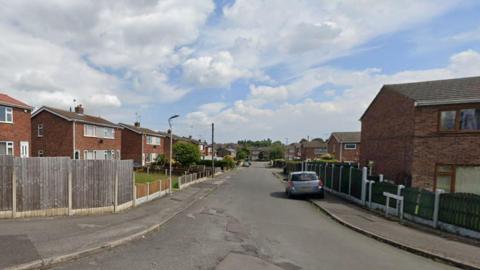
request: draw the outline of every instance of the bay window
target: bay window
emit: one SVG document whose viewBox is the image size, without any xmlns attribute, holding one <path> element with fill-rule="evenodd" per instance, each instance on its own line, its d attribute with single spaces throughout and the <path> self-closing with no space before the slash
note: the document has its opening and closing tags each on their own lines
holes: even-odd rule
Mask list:
<svg viewBox="0 0 480 270">
<path fill-rule="evenodd" d="M 0 123 L 13 123 L 13 111 L 12 107 L 0 106 Z"/>
</svg>

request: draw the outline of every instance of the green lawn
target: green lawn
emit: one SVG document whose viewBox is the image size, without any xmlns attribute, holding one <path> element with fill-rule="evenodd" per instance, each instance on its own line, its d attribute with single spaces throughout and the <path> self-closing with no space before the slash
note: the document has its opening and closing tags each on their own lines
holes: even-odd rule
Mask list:
<svg viewBox="0 0 480 270">
<path fill-rule="evenodd" d="M 136 172 L 135 175 L 135 183 L 139 184 L 142 183 L 147 183 L 159 180 L 168 180 L 168 176 L 163 173 L 151 173 L 147 174 L 146 172 Z M 178 183 L 178 175 L 173 175 L 172 173 L 172 184 L 174 188 L 178 187 L 177 181 Z"/>
<path fill-rule="evenodd" d="M 135 175 L 135 182 L 138 183 L 144 183 L 151 182 L 159 180 L 168 179 L 168 176 L 163 173 L 151 173 L 147 174 L 146 172 L 136 172 Z M 174 177 L 173 174 L 172 177 Z"/>
</svg>

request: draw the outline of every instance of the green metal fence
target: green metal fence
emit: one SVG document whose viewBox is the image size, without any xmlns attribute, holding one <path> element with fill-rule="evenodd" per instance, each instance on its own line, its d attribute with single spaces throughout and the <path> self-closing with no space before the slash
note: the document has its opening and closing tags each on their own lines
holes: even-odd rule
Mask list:
<svg viewBox="0 0 480 270">
<path fill-rule="evenodd" d="M 335 166 L 333 169 L 333 188 L 335 191 L 339 191 L 340 183 L 339 185 L 340 175 L 340 168 L 339 166 Z"/>
<path fill-rule="evenodd" d="M 345 194 L 348 194 L 349 192 L 349 179 L 350 167 L 346 166 L 344 166 L 341 171 L 341 192 Z"/>
<path fill-rule="evenodd" d="M 435 193 L 427 190 L 415 188 L 405 188 L 402 190 L 402 194 L 404 197 L 404 212 L 412 215 L 431 220 L 433 219 L 434 205 L 435 197 Z"/>
<path fill-rule="evenodd" d="M 355 169 L 352 169 L 351 195 L 356 198 L 359 199 L 361 199 L 362 179 L 362 171 L 363 170 L 354 168 Z"/>
<path fill-rule="evenodd" d="M 332 167 L 329 165 L 327 165 L 325 176 L 325 186 L 329 188 L 333 187 L 332 186 Z"/>
<path fill-rule="evenodd" d="M 385 192 L 391 193 L 393 194 L 397 194 L 398 187 L 397 185 L 386 182 L 377 182 L 373 184 L 372 189 L 372 202 L 374 202 L 380 204 L 385 205 L 386 201 L 386 197 L 382 194 Z M 389 206 L 395 208 L 396 208 L 396 205 L 397 201 L 395 200 L 390 200 Z"/>
<path fill-rule="evenodd" d="M 466 193 L 449 193 L 440 195 L 439 217 L 439 221 L 478 231 L 480 231 L 480 196 L 478 195 Z"/>
</svg>

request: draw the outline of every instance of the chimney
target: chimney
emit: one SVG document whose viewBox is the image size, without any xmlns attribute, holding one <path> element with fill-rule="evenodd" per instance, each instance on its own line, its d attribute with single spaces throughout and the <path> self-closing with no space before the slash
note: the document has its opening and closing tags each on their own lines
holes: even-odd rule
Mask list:
<svg viewBox="0 0 480 270">
<path fill-rule="evenodd" d="M 138 121 L 137 120 L 134 124 L 135 127 L 140 127 L 140 122 Z"/>
<path fill-rule="evenodd" d="M 75 109 L 75 113 L 82 114 L 84 114 L 84 109 L 81 104 L 80 104 L 76 106 Z"/>
</svg>

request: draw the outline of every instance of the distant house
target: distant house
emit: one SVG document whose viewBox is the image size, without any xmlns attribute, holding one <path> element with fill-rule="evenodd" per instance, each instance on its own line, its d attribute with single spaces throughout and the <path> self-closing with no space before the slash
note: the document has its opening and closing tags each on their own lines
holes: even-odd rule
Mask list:
<svg viewBox="0 0 480 270">
<path fill-rule="evenodd" d="M 362 127 L 360 160 L 363 165 L 370 165 L 374 172 L 384 174 L 387 178 L 416 187 L 431 189 L 439 188 L 453 192 L 472 192 L 480 194 L 480 77 L 466 78 L 388 85 L 383 86 L 378 94 L 361 118 Z"/>
<path fill-rule="evenodd" d="M 31 117 L 32 131 L 32 156 L 67 156 L 76 159 L 120 159 L 121 155 L 121 137 L 122 127 L 100 117 L 84 114 L 84 109 L 82 105 L 78 105 L 73 112 L 45 106 L 34 112 Z"/>
<path fill-rule="evenodd" d="M 360 143 L 361 132 L 333 132 L 329 138 L 328 143 L 328 153 L 332 154 L 338 161 L 343 162 L 350 162 L 355 163 L 359 161 Z"/>
<path fill-rule="evenodd" d="M 310 141 L 307 140 L 301 141 L 300 145 L 301 159 L 304 160 L 312 160 L 320 158 L 324 154 L 328 153 L 327 148 L 327 143 L 322 139 L 314 139 Z"/>
<path fill-rule="evenodd" d="M 301 157 L 301 144 L 299 143 L 292 143 L 287 146 L 286 159 L 289 160 L 299 160 Z"/>
<path fill-rule="evenodd" d="M 130 125 L 122 123 L 119 124 L 124 128 L 122 132 L 122 144 L 121 142 L 122 159 L 131 159 L 138 164 L 144 166 L 156 160 L 158 156 L 165 153 L 164 144 L 168 137 L 167 133 L 152 130 L 147 128 L 141 127 L 139 122 L 135 122 L 134 125 Z"/>
<path fill-rule="evenodd" d="M 258 161 L 265 160 L 269 159 L 270 153 L 270 148 L 268 147 L 253 147 L 249 149 L 250 152 L 249 159 L 253 161 Z"/>
<path fill-rule="evenodd" d="M 235 149 L 227 148 L 221 148 L 217 150 L 217 156 L 222 158 L 226 156 L 236 157 L 236 151 Z"/>
<path fill-rule="evenodd" d="M 0 93 L 0 155 L 11 155 L 19 157 L 26 157 L 30 156 L 31 127 L 30 118 L 30 114 L 33 108 L 30 106 L 20 101 L 5 94 Z"/>
</svg>

